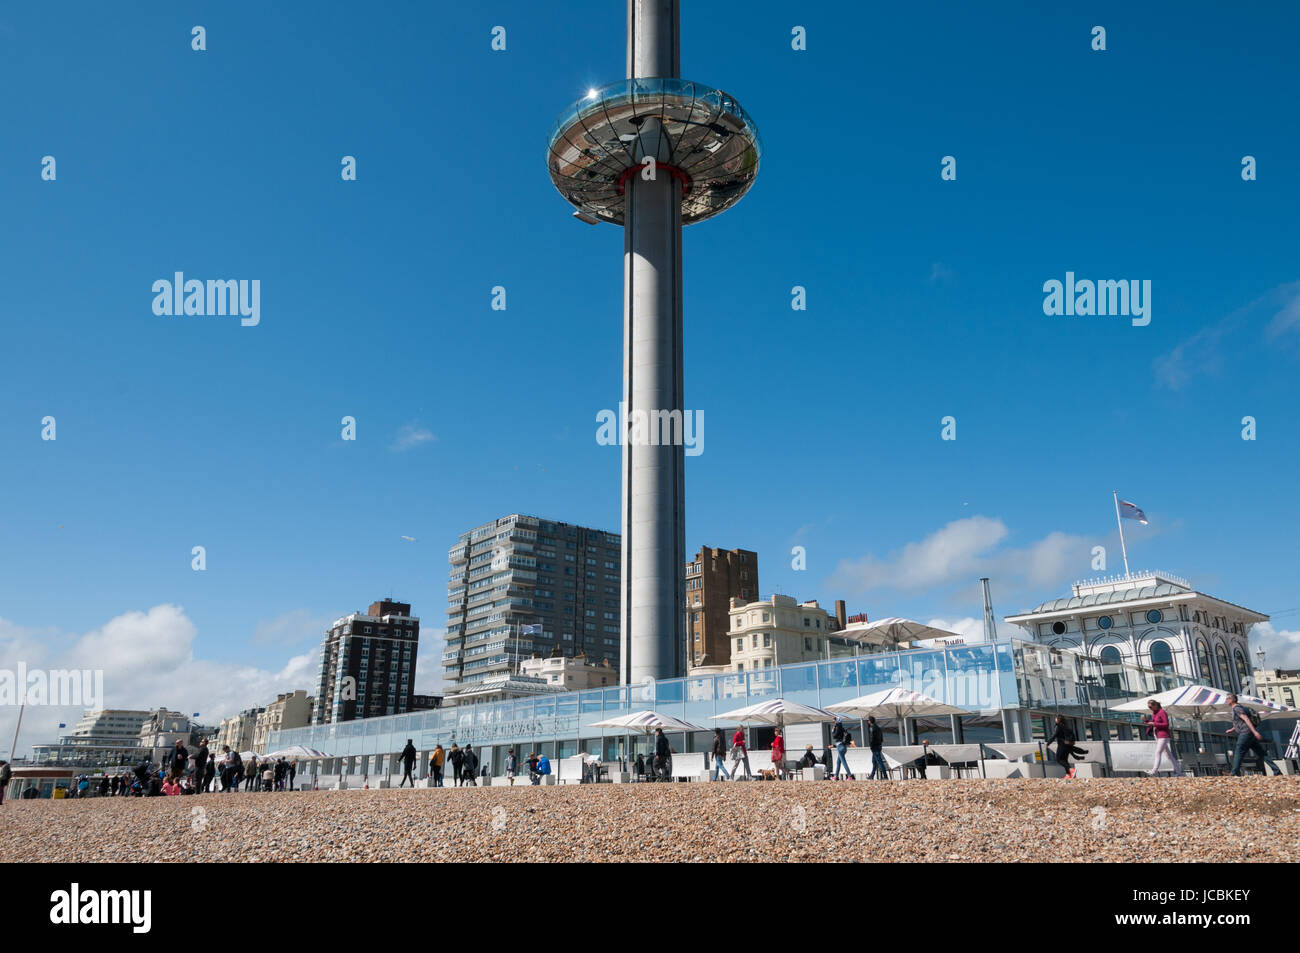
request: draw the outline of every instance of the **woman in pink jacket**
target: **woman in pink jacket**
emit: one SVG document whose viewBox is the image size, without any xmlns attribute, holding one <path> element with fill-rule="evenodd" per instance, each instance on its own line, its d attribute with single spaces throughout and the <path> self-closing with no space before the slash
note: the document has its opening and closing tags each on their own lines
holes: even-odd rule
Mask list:
<svg viewBox="0 0 1300 953">
<path fill-rule="evenodd" d="M 1161 769 L 1162 758 L 1167 755 L 1172 765 L 1175 776 L 1183 776 L 1183 771 L 1172 746 L 1172 738 L 1169 715 L 1154 698 L 1147 702 L 1152 715 L 1144 718 L 1148 732 L 1152 734 L 1156 741 L 1155 755 L 1152 769 L 1147 773 L 1154 777 Z"/>
</svg>

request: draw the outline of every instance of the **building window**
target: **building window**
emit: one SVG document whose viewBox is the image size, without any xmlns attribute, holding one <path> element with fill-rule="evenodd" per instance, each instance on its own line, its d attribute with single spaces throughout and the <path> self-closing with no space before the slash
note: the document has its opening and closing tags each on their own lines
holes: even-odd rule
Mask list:
<svg viewBox="0 0 1300 953">
<path fill-rule="evenodd" d="M 1207 647 L 1204 639 L 1197 639 L 1196 643 L 1196 647 L 1200 676 L 1204 684 L 1212 686 L 1214 681 L 1213 672 Z"/>
<path fill-rule="evenodd" d="M 1100 653 L 1101 666 L 1103 683 L 1109 695 L 1117 695 L 1123 690 L 1122 667 L 1122 659 L 1119 650 L 1114 646 L 1106 646 Z"/>
<path fill-rule="evenodd" d="M 741 638 L 736 640 L 736 652 L 743 652 L 744 648 L 744 642 L 743 638 Z"/>
<path fill-rule="evenodd" d="M 1227 654 L 1221 643 L 1216 650 L 1216 656 L 1218 664 L 1218 670 L 1221 682 L 1220 687 L 1228 691 L 1235 691 L 1235 686 L 1233 683 Z"/>
<path fill-rule="evenodd" d="M 1101 615 L 1097 621 L 1098 627 L 1104 630 L 1112 628 L 1113 622 L 1111 616 L 1107 615 Z"/>
<path fill-rule="evenodd" d="M 1243 654 L 1240 649 L 1234 649 L 1234 657 L 1239 687 L 1245 685 L 1250 673 Z"/>
<path fill-rule="evenodd" d="M 771 646 L 771 633 L 763 633 L 763 646 L 766 648 Z"/>
<path fill-rule="evenodd" d="M 752 642 L 752 647 L 757 648 L 758 646 L 758 634 L 756 633 L 751 636 Z"/>
<path fill-rule="evenodd" d="M 804 644 L 805 652 L 813 652 L 812 642 L 811 638 L 805 637 Z"/>
<path fill-rule="evenodd" d="M 1159 639 L 1150 645 L 1151 666 L 1155 671 L 1166 674 L 1174 674 L 1174 668 L 1172 652 L 1167 642 Z"/>
<path fill-rule="evenodd" d="M 1159 624 L 1163 619 L 1163 615 L 1161 611 L 1157 609 L 1152 609 L 1147 611 L 1146 616 L 1147 621 L 1152 624 Z"/>
</svg>

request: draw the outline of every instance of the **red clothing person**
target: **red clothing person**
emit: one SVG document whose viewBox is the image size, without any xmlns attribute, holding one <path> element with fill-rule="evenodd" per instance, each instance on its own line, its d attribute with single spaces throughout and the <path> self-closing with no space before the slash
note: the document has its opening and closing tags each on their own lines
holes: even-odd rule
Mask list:
<svg viewBox="0 0 1300 953">
<path fill-rule="evenodd" d="M 785 749 L 784 740 L 779 732 L 774 735 L 771 751 L 771 760 L 779 776 L 782 774 L 785 757 Z"/>
<path fill-rule="evenodd" d="M 1168 713 L 1162 707 L 1153 713 L 1148 723 L 1148 731 L 1152 732 L 1157 739 L 1171 737 L 1170 725 Z"/>
<path fill-rule="evenodd" d="M 732 741 L 733 747 L 737 747 L 743 750 L 747 750 L 745 742 L 745 736 L 743 727 L 739 727 L 733 736 Z"/>
</svg>

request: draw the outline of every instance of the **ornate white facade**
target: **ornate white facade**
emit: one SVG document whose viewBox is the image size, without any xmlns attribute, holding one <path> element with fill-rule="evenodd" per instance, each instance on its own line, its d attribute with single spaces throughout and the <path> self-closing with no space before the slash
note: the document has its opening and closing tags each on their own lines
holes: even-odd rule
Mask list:
<svg viewBox="0 0 1300 953">
<path fill-rule="evenodd" d="M 1268 616 L 1195 590 L 1187 580 L 1164 572 L 1146 572 L 1075 583 L 1070 597 L 1048 601 L 1023 614 L 1007 616 L 1006 620 L 1024 628 L 1032 641 L 1066 649 L 1075 649 L 1090 657 L 1184 676 L 1202 684 L 1237 692 L 1250 672 L 1249 630 L 1254 624 L 1268 620 Z"/>
</svg>

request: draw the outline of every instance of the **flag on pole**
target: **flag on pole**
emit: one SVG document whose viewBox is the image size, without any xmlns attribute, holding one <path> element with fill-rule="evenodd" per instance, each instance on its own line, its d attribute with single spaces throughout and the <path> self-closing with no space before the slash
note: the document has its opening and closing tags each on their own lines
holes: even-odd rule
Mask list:
<svg viewBox="0 0 1300 953">
<path fill-rule="evenodd" d="M 543 634 L 543 628 L 541 624 L 532 624 L 528 625 L 520 625 L 520 633 L 524 635 L 539 635 Z"/>
<path fill-rule="evenodd" d="M 1119 501 L 1120 511 L 1120 515 L 1124 518 L 1128 518 L 1138 521 L 1144 525 L 1148 525 L 1148 521 L 1143 511 L 1136 504 L 1126 501 Z"/>
</svg>

